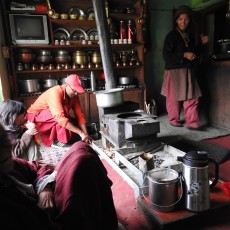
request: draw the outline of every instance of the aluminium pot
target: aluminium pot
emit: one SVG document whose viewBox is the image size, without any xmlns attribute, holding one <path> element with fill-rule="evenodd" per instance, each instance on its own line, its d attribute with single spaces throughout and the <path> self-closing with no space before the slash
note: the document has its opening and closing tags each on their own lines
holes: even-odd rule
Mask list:
<svg viewBox="0 0 230 230">
<path fill-rule="evenodd" d="M 20 80 L 18 81 L 20 88 L 19 86 L 21 93 L 33 93 L 40 92 L 41 88 L 39 82 L 39 80 L 37 79 L 28 79 L 26 80 Z"/>
<path fill-rule="evenodd" d="M 42 80 L 42 86 L 43 90 L 45 90 L 57 85 L 58 85 L 58 80 L 56 79 L 44 79 L 46 80 Z"/>
<path fill-rule="evenodd" d="M 110 107 L 117 106 L 122 104 L 124 100 L 123 97 L 123 89 L 121 88 L 113 88 L 115 89 L 103 90 L 94 92 L 96 96 L 96 98 L 97 106 L 100 107 L 105 108 Z"/>
<path fill-rule="evenodd" d="M 119 77 L 119 84 L 124 85 L 132 84 L 133 82 L 133 78 L 128 76 L 123 76 L 125 77 Z"/>
</svg>

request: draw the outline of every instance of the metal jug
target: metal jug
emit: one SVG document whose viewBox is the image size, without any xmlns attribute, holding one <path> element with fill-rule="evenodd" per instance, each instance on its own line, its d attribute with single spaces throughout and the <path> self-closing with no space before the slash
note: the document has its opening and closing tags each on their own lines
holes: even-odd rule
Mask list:
<svg viewBox="0 0 230 230">
<path fill-rule="evenodd" d="M 203 151 L 191 151 L 187 153 L 186 152 L 185 156 L 179 159 L 183 162 L 182 167 L 182 175 L 184 182 L 184 190 L 185 208 L 191 211 L 197 212 L 201 212 L 210 209 L 210 189 L 214 187 L 218 181 L 219 168 L 217 162 L 212 159 L 208 158 L 207 152 Z M 212 183 L 210 182 L 208 169 L 209 167 L 209 162 L 213 162 L 215 166 L 215 174 Z"/>
</svg>

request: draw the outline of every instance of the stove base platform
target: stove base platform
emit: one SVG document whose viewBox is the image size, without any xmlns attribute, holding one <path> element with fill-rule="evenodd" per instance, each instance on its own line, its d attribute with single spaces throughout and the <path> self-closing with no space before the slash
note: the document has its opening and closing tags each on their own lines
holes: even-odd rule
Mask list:
<svg viewBox="0 0 230 230">
<path fill-rule="evenodd" d="M 96 152 L 106 160 L 120 175 L 132 188 L 134 191 L 134 195 L 136 198 L 144 194 L 148 194 L 148 188 L 147 184 L 145 171 L 140 170 L 146 168 L 143 165 L 143 161 L 140 161 L 140 157 L 145 151 L 137 152 L 131 152 L 133 153 L 122 151 L 118 151 L 115 149 L 109 148 L 105 148 L 102 143 L 103 137 L 101 140 L 93 141 L 92 146 Z M 165 167 L 164 163 L 168 162 L 168 166 L 177 171 L 180 172 L 182 167 L 181 163 L 176 160 L 178 156 L 183 156 L 185 153 L 171 146 L 164 144 L 157 142 L 153 140 L 151 145 L 155 145 L 156 152 L 154 152 L 154 149 L 148 153 L 154 155 L 153 160 L 154 162 L 150 163 L 156 168 L 150 169 L 148 167 L 148 171 Z M 173 157 L 174 161 L 170 161 L 164 158 L 168 156 L 171 158 Z M 160 164 L 159 163 L 159 158 L 166 160 L 162 160 Z M 129 159 L 136 157 L 134 161 Z M 159 151 L 159 143 L 161 145 Z M 156 156 L 158 158 L 155 163 Z"/>
</svg>

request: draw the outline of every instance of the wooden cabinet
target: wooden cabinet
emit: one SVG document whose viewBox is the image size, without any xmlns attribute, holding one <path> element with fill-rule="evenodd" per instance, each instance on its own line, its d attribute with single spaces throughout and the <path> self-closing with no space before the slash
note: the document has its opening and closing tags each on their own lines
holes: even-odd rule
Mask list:
<svg viewBox="0 0 230 230">
<path fill-rule="evenodd" d="M 27 107 L 44 91 L 41 84 L 41 92 L 32 93 L 23 91 L 22 86 L 21 88 L 18 82 L 29 79 L 39 79 L 39 83 L 46 79 L 57 79 L 60 85 L 63 78 L 70 74 L 75 73 L 82 78 L 89 79 L 92 70 L 97 78 L 97 90 L 102 90 L 105 84 L 101 76 L 103 72 L 103 67 L 101 63 L 98 64 L 92 61 L 92 53 L 96 51 L 100 53 L 97 34 L 95 18 L 88 18 L 89 14 L 94 12 L 93 5 L 91 0 L 81 0 L 77 1 L 71 0 L 60 0 L 50 1 L 51 7 L 57 13 L 59 13 L 59 18 L 55 18 L 51 17 L 47 14 L 47 10 L 43 11 L 37 11 L 39 5 L 47 7 L 46 1 L 40 0 L 18 0 L 17 3 L 25 4 L 28 6 L 33 6 L 35 10 L 12 10 L 11 5 L 12 1 L 1 0 L 2 18 L 5 40 L 5 45 L 8 49 L 10 54 L 7 60 L 9 72 L 9 77 L 12 89 L 13 98 L 22 100 Z M 144 79 L 144 47 L 142 31 L 143 24 L 138 21 L 143 14 L 143 7 L 142 0 L 137 0 L 133 1 L 129 0 L 125 1 L 109 0 L 106 4 L 110 26 L 110 32 L 112 47 L 115 75 L 118 87 L 128 87 L 119 84 L 119 77 L 126 76 L 131 76 L 133 79 L 133 84 L 124 90 L 124 101 L 131 100 L 139 103 L 141 109 L 144 109 L 144 102 L 146 97 Z M 9 22 L 9 14 L 46 15 L 48 23 L 49 44 L 13 44 L 11 37 L 11 30 Z M 95 96 L 89 86 L 85 95 L 80 98 L 82 106 L 88 122 L 98 122 L 98 111 Z M 125 24 L 126 34 L 128 29 L 128 22 L 132 24 L 133 28 L 132 35 L 134 40 L 120 40 L 120 23 L 121 19 Z M 35 58 L 30 63 L 26 63 L 21 60 L 19 56 L 25 49 L 34 54 Z M 56 62 L 56 58 L 60 50 L 66 51 L 70 58 L 69 64 Z M 60 19 L 60 14 L 69 14 L 73 12 L 86 15 L 86 19 Z M 82 51 L 85 55 L 87 61 L 83 64 L 77 64 L 74 58 L 76 51 Z M 53 60 L 44 63 L 40 62 L 41 50 L 49 51 Z M 60 44 L 63 39 L 64 45 Z"/>
</svg>

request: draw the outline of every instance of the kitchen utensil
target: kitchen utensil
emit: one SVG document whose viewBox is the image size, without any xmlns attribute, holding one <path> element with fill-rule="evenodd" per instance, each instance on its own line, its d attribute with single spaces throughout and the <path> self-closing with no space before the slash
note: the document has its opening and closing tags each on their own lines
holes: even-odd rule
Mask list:
<svg viewBox="0 0 230 230">
<path fill-rule="evenodd" d="M 91 71 L 90 74 L 90 79 L 91 87 L 91 91 L 95 91 L 96 89 L 96 79 L 93 71 Z"/>
<path fill-rule="evenodd" d="M 31 49 L 23 48 L 25 49 L 21 49 L 18 54 L 18 56 L 21 62 L 25 64 L 30 63 L 35 59 L 35 55 L 32 51 Z"/>
<path fill-rule="evenodd" d="M 93 53 L 92 51 L 91 58 L 91 62 L 94 64 L 101 64 L 102 62 L 100 51 L 94 51 Z"/>
<path fill-rule="evenodd" d="M 182 196 L 182 192 L 180 197 L 178 200 L 178 183 L 179 175 L 176 170 L 165 168 L 165 169 L 153 170 L 147 173 L 147 175 L 149 186 L 149 194 L 150 202 L 152 205 L 153 209 L 163 212 L 169 212 L 175 209 L 176 205 L 180 200 Z"/>
<path fill-rule="evenodd" d="M 85 15 L 84 11 L 82 9 L 75 7 L 73 7 L 69 10 L 69 14 L 76 14 L 80 16 L 81 16 Z"/>
<path fill-rule="evenodd" d="M 42 81 L 42 86 L 43 90 L 46 90 L 54 86 L 58 85 L 58 80 L 56 79 L 45 79 L 43 80 Z"/>
<path fill-rule="evenodd" d="M 59 13 L 55 13 L 51 16 L 52 18 L 53 19 L 58 19 L 59 17 Z"/>
<path fill-rule="evenodd" d="M 98 33 L 96 28 L 92 28 L 88 30 L 87 29 L 87 34 L 90 40 L 96 40 L 97 37 L 98 39 Z"/>
<path fill-rule="evenodd" d="M 115 89 L 103 90 L 94 92 L 96 96 L 96 100 L 98 108 L 99 107 L 105 108 L 107 107 L 111 107 L 115 106 L 120 105 L 123 103 L 123 89 L 117 88 L 113 88 Z"/>
<path fill-rule="evenodd" d="M 83 64 L 85 65 L 87 63 L 88 59 L 86 52 L 81 50 L 79 50 L 75 51 L 72 55 L 72 59 L 73 63 L 75 63 L 79 65 Z"/>
<path fill-rule="evenodd" d="M 208 157 L 207 152 L 201 151 L 191 151 L 187 153 L 181 158 L 179 156 L 178 160 L 182 160 L 182 175 L 184 180 L 185 188 L 185 208 L 191 211 L 197 212 L 201 212 L 210 209 L 210 189 L 214 187 L 218 181 L 219 168 L 217 162 L 209 158 Z M 214 163 L 215 167 L 215 178 L 209 186 L 209 177 L 208 172 L 209 162 Z"/>
<path fill-rule="evenodd" d="M 70 39 L 73 40 L 85 40 L 85 39 L 87 35 L 87 34 L 83 29 L 77 28 L 73 30 L 70 32 Z"/>
<path fill-rule="evenodd" d="M 48 12 L 47 12 L 49 16 L 53 16 L 55 13 L 54 9 L 51 8 L 51 5 L 49 0 L 46 0 L 48 7 Z"/>
<path fill-rule="evenodd" d="M 79 15 L 75 14 L 71 14 L 69 15 L 70 19 L 74 20 L 78 19 Z"/>
<path fill-rule="evenodd" d="M 69 15 L 67 14 L 60 14 L 60 18 L 63 19 L 68 19 Z"/>
<path fill-rule="evenodd" d="M 161 145 L 157 147 L 150 150 L 145 151 L 141 152 L 134 156 L 126 160 L 131 161 L 134 159 L 135 159 L 140 156 L 143 155 L 143 156 L 147 154 L 153 154 L 157 152 L 158 151 L 162 150 L 163 149 L 165 144 L 162 143 Z"/>
<path fill-rule="evenodd" d="M 134 83 L 133 82 L 133 77 L 127 76 L 123 76 L 125 77 L 119 77 L 119 84 L 125 85 L 130 84 Z"/>
<path fill-rule="evenodd" d="M 68 51 L 66 50 L 58 50 L 56 55 L 55 57 L 55 61 L 56 63 L 65 64 L 70 62 L 71 60 L 71 58 Z"/>
<path fill-rule="evenodd" d="M 43 64 L 48 64 L 52 62 L 53 60 L 53 56 L 51 55 L 51 51 L 49 50 L 39 50 L 39 53 L 36 60 L 37 60 L 38 63 Z"/>
<path fill-rule="evenodd" d="M 39 80 L 37 79 L 29 79 L 25 80 L 20 80 L 18 81 L 20 88 L 19 86 L 21 93 L 31 93 L 40 92 L 40 87 Z"/>
<path fill-rule="evenodd" d="M 55 40 L 66 40 L 70 38 L 70 33 L 68 32 L 69 31 L 63 28 L 58 28 L 53 31 L 53 35 Z"/>
</svg>

